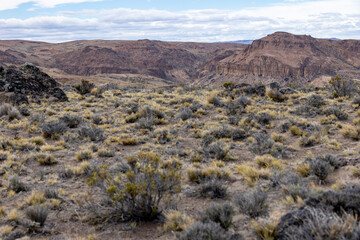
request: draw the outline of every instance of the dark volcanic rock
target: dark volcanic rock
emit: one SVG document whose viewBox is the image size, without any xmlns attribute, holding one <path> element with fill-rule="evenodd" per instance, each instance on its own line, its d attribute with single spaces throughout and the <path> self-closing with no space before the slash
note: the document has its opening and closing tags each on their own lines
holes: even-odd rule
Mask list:
<svg viewBox="0 0 360 240">
<path fill-rule="evenodd" d="M 2 67 L 0 67 L 0 102 L 8 102 L 16 104 L 28 103 L 27 96 L 29 95 L 33 95 L 41 97 L 52 97 L 60 101 L 68 101 L 66 94 L 59 88 L 59 84 L 52 78 L 48 75 L 32 64 L 27 63 L 19 68 L 12 66 L 5 69 Z"/>
</svg>

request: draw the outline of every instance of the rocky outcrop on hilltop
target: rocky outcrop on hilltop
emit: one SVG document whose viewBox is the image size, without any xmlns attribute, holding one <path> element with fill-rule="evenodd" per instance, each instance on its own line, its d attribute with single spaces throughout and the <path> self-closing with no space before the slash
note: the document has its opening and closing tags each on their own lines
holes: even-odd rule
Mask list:
<svg viewBox="0 0 360 240">
<path fill-rule="evenodd" d="M 28 96 L 37 97 L 41 97 L 50 98 L 54 101 L 68 101 L 66 94 L 59 88 L 59 84 L 52 78 L 48 75 L 32 64 L 27 63 L 19 67 L 11 66 L 7 68 L 0 66 L 0 102 L 9 102 L 15 104 L 19 104 L 28 103 Z"/>
<path fill-rule="evenodd" d="M 231 55 L 220 59 L 220 61 L 210 61 L 198 70 L 196 77 L 203 80 L 211 76 L 224 79 L 238 77 L 238 79 L 249 78 L 261 81 L 264 79 L 271 79 L 285 82 L 291 80 L 311 81 L 320 76 L 333 76 L 337 74 L 347 77 L 360 79 L 360 41 L 352 40 L 346 40 L 338 41 L 322 39 L 318 39 L 305 35 L 297 35 L 281 32 L 277 32 L 261 39 L 255 41 L 242 51 L 236 51 Z"/>
</svg>

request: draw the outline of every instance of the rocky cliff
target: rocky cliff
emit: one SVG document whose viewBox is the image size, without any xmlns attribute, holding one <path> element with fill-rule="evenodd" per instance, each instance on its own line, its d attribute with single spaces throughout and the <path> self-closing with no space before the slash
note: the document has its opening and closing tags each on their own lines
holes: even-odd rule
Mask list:
<svg viewBox="0 0 360 240">
<path fill-rule="evenodd" d="M 245 78 L 260 81 L 269 79 L 281 81 L 297 80 L 310 81 L 322 76 L 332 76 L 339 74 L 348 77 L 360 79 L 360 41 L 352 40 L 346 40 L 338 41 L 312 38 L 311 36 L 303 35 L 294 35 L 282 32 L 277 32 L 266 37 L 255 41 L 243 50 L 237 50 L 232 54 L 218 60 L 211 60 L 197 70 L 196 79 L 204 84 L 216 78 L 224 81 L 228 79 L 232 80 L 236 79 L 240 80 Z"/>
</svg>

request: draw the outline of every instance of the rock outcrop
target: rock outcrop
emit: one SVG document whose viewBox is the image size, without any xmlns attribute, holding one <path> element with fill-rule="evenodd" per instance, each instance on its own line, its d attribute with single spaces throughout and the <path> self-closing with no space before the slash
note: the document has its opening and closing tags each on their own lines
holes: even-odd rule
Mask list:
<svg viewBox="0 0 360 240">
<path fill-rule="evenodd" d="M 19 104 L 28 103 L 28 96 L 36 97 L 40 97 L 51 98 L 57 101 L 68 101 L 66 94 L 59 88 L 61 86 L 55 80 L 48 75 L 32 64 L 27 63 L 19 67 L 11 66 L 7 68 L 0 66 L 0 102 L 9 102 L 15 104 Z"/>
<path fill-rule="evenodd" d="M 270 79 L 285 82 L 291 80 L 296 80 L 311 81 L 320 76 L 333 76 L 337 74 L 347 77 L 360 79 L 360 41 L 352 40 L 346 40 L 338 41 L 322 39 L 318 39 L 305 35 L 294 35 L 282 32 L 277 32 L 261 39 L 255 41 L 245 49 L 240 51 L 236 51 L 232 54 L 216 61 L 212 60 L 200 68 L 197 73 L 196 77 L 201 80 L 209 78 L 226 78 L 230 79 L 236 76 L 240 79 L 244 77 L 258 80 L 265 79 Z"/>
</svg>

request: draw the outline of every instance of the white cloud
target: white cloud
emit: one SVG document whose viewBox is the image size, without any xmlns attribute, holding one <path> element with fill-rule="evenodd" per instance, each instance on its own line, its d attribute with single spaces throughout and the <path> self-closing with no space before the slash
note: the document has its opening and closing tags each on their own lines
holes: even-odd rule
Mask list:
<svg viewBox="0 0 360 240">
<path fill-rule="evenodd" d="M 87 2 L 91 2 L 104 1 L 102 0 L 0 0 L 0 11 L 6 10 L 13 9 L 17 8 L 19 5 L 26 3 L 30 3 L 30 2 L 34 3 L 36 7 L 50 8 L 54 7 L 60 4 L 78 3 Z"/>
<path fill-rule="evenodd" d="M 22 20 L 13 18 L 9 19 L 0 19 L 0 35 L 2 39 L 12 39 L 16 38 L 56 42 L 61 41 L 80 39 L 141 39 L 145 38 L 163 40 L 188 41 L 222 41 L 244 39 L 255 39 L 276 31 L 286 31 L 297 34 L 310 34 L 316 37 L 360 38 L 360 2 L 356 0 L 324 0 L 314 2 L 302 1 L 294 3 L 285 3 L 276 6 L 251 8 L 237 11 L 233 10 L 216 10 L 212 9 L 198 10 L 192 10 L 176 12 L 161 10 L 141 10 L 121 8 L 117 9 L 96 11 L 92 10 L 84 10 L 80 12 L 60 12 L 58 16 L 46 17 L 35 17 Z"/>
</svg>

